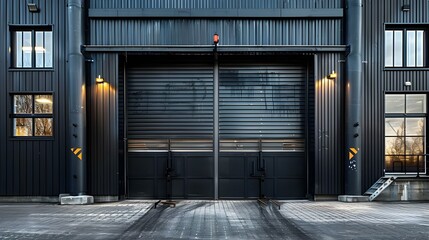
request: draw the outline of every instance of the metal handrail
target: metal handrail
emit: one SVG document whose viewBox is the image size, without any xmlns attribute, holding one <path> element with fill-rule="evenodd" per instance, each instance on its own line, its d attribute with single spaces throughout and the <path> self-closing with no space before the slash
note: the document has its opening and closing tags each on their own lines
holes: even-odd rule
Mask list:
<svg viewBox="0 0 429 240">
<path fill-rule="evenodd" d="M 399 156 L 406 157 L 413 156 L 417 156 L 417 173 L 416 177 L 420 177 L 420 156 L 426 157 L 429 156 L 429 154 L 427 153 L 423 154 L 412 154 L 396 155 L 385 155 L 388 156 Z M 405 164 L 405 174 L 406 172 L 406 160 L 404 160 Z M 425 173 L 428 174 L 428 172 Z"/>
</svg>

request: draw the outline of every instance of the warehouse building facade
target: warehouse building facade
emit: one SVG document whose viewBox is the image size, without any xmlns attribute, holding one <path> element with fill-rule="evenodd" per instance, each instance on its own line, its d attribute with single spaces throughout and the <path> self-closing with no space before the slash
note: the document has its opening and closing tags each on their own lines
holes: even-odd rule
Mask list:
<svg viewBox="0 0 429 240">
<path fill-rule="evenodd" d="M 90 194 L 100 201 L 128 198 L 147 199 L 251 199 L 264 196 L 277 199 L 319 199 L 346 194 L 361 194 L 383 175 L 413 176 L 426 174 L 428 63 L 428 1 L 386 0 L 381 1 L 305 0 L 234 1 L 220 0 L 143 1 L 135 0 L 70 0 L 66 1 L 38 0 L 28 1 L 1 1 L 0 47 L 0 124 L 2 128 L 0 138 L 0 197 L 7 198 L 57 199 L 60 193 Z"/>
</svg>

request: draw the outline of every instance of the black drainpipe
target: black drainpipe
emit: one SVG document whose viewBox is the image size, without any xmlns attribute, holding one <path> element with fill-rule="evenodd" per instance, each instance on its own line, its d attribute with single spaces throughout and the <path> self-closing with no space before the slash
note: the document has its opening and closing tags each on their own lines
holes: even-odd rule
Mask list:
<svg viewBox="0 0 429 240">
<path fill-rule="evenodd" d="M 361 103 L 362 81 L 362 6 L 363 8 L 362 0 L 348 0 L 346 8 L 346 40 L 350 50 L 347 58 L 346 73 L 346 111 L 345 124 L 346 150 L 347 156 L 346 160 L 345 189 L 345 193 L 348 195 L 362 195 L 361 186 L 362 167 L 361 148 Z"/>
<path fill-rule="evenodd" d="M 68 118 L 68 145 L 67 154 L 69 161 L 69 190 L 72 195 L 82 195 L 86 194 L 86 143 L 86 124 L 85 119 L 86 115 L 85 96 L 86 92 L 84 66 L 84 57 L 81 52 L 81 47 L 84 42 L 84 21 L 83 17 L 84 11 L 84 0 L 67 0 L 67 30 L 67 68 Z"/>
</svg>

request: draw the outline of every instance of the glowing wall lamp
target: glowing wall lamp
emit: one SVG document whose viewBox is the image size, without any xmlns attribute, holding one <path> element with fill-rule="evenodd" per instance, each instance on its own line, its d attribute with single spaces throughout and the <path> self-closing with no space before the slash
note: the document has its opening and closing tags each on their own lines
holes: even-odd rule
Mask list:
<svg viewBox="0 0 429 240">
<path fill-rule="evenodd" d="M 38 6 L 34 3 L 27 3 L 27 5 L 29 12 L 34 13 L 39 12 L 39 10 Z"/>
<path fill-rule="evenodd" d="M 96 77 L 96 82 L 97 84 L 104 83 L 104 78 L 101 77 L 101 75 L 98 75 L 97 79 Z"/>
<path fill-rule="evenodd" d="M 326 77 L 329 79 L 336 79 L 337 77 L 337 73 L 335 71 L 331 71 L 333 72 L 331 73 Z"/>
</svg>

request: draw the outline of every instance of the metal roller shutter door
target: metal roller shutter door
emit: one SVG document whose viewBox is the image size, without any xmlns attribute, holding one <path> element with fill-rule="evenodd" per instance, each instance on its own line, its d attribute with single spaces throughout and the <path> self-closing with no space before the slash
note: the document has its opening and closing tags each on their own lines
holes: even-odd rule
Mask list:
<svg viewBox="0 0 429 240">
<path fill-rule="evenodd" d="M 221 153 L 219 161 L 219 194 L 221 198 L 256 198 L 259 194 L 259 176 L 263 176 L 261 194 L 269 197 L 281 199 L 294 198 L 304 198 L 306 193 L 305 124 L 306 120 L 306 66 L 297 64 L 235 64 L 235 65 L 220 65 L 220 101 L 219 105 L 220 117 L 220 149 Z"/>
<path fill-rule="evenodd" d="M 166 65 L 144 64 L 135 64 L 128 67 L 127 72 L 127 94 L 128 142 L 128 189 L 129 197 L 148 198 L 164 198 L 172 194 L 172 198 L 213 198 L 213 159 L 212 155 L 213 123 L 213 67 L 208 65 L 170 64 Z M 166 170 L 168 166 L 172 171 L 171 186 L 166 177 Z"/>
</svg>

